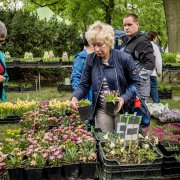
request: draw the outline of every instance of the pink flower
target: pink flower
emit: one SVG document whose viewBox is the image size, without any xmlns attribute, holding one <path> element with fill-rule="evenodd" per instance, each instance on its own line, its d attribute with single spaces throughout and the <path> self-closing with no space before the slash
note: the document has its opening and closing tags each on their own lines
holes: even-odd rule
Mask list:
<svg viewBox="0 0 180 180">
<path fill-rule="evenodd" d="M 51 157 L 48 159 L 53 160 L 56 158 L 54 156 L 49 156 Z"/>
<path fill-rule="evenodd" d="M 42 158 L 46 158 L 48 155 L 48 154 L 46 151 L 45 154 L 44 152 L 42 156 L 44 157 Z"/>
<path fill-rule="evenodd" d="M 53 154 L 56 156 L 58 156 L 60 153 L 60 151 L 58 150 Z"/>
<path fill-rule="evenodd" d="M 62 154 L 60 154 L 56 157 L 59 159 L 61 159 L 63 157 Z"/>
<path fill-rule="evenodd" d="M 55 152 L 56 151 L 56 147 L 55 146 L 51 146 L 49 147 L 50 151 Z"/>
<path fill-rule="evenodd" d="M 63 139 L 67 139 L 68 136 L 67 135 L 63 135 Z"/>
</svg>

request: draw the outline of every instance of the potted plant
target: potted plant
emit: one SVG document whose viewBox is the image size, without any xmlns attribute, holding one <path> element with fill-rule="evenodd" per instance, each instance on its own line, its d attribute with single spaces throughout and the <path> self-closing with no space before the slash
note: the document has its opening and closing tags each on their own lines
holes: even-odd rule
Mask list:
<svg viewBox="0 0 180 180">
<path fill-rule="evenodd" d="M 170 85 L 168 84 L 169 85 L 162 83 L 161 82 L 158 86 L 158 90 L 159 96 L 161 99 L 172 99 L 172 90 Z"/>
<path fill-rule="evenodd" d="M 107 114 L 113 116 L 117 115 L 116 109 L 117 111 L 119 101 L 118 101 L 117 97 L 118 99 L 118 91 L 106 91 L 108 92 L 104 92 L 105 100 L 105 110 Z"/>
<path fill-rule="evenodd" d="M 61 177 L 61 169 L 63 156 L 62 155 L 62 147 L 58 143 L 55 145 L 50 145 L 47 150 L 43 155 L 44 158 L 47 158 L 47 164 L 48 164 L 45 169 L 46 169 L 48 179 L 51 180 L 60 179 Z"/>
<path fill-rule="evenodd" d="M 63 151 L 62 151 L 64 167 L 64 175 L 66 179 L 72 179 L 70 178 L 77 179 L 79 175 L 79 163 L 78 148 L 77 144 L 69 141 L 69 142 L 66 143 Z"/>
<path fill-rule="evenodd" d="M 80 166 L 81 173 L 81 177 L 84 179 L 87 178 L 94 179 L 95 175 L 97 161 L 96 146 L 95 141 L 93 140 L 84 140 L 83 142 L 79 144 L 79 157 L 80 157 L 79 159 L 81 163 Z"/>
<path fill-rule="evenodd" d="M 24 176 L 24 169 L 25 159 L 24 161 L 25 152 L 21 147 L 21 143 L 16 139 L 20 136 L 17 136 L 15 133 L 14 136 L 10 137 L 11 135 L 9 130 L 8 136 L 9 134 L 9 139 L 8 137 L 6 138 L 4 143 L 0 145 L 0 152 L 1 150 L 4 154 L 3 158 L 4 158 L 5 165 L 8 171 L 8 173 L 10 180 L 23 180 Z"/>
<path fill-rule="evenodd" d="M 78 109 L 80 116 L 81 120 L 83 121 L 87 120 L 91 120 L 93 118 L 92 107 L 91 106 L 91 102 L 88 100 L 82 100 L 78 102 Z"/>
<path fill-rule="evenodd" d="M 117 138 L 113 139 L 114 140 L 109 139 L 105 142 L 100 142 L 99 148 L 100 158 L 107 173 L 111 173 L 112 176 L 117 178 L 123 178 L 127 179 L 131 177 L 135 177 L 138 179 L 144 178 L 151 177 L 155 174 L 160 177 L 161 173 L 162 155 L 159 153 L 155 147 L 150 145 L 145 141 L 136 141 L 132 140 L 128 141 L 117 136 Z"/>
<path fill-rule="evenodd" d="M 25 168 L 28 179 L 29 180 L 33 180 L 31 179 L 37 180 L 41 180 L 43 177 L 43 168 L 45 167 L 47 160 L 48 159 L 43 156 L 45 152 L 46 154 L 46 146 L 45 148 L 42 142 L 41 141 L 41 137 L 40 139 L 41 134 L 37 134 L 35 137 L 31 137 L 31 135 L 27 140 L 31 142 L 31 143 L 25 150 L 26 159 L 25 164 L 26 162 L 25 167 L 27 168 Z"/>
</svg>

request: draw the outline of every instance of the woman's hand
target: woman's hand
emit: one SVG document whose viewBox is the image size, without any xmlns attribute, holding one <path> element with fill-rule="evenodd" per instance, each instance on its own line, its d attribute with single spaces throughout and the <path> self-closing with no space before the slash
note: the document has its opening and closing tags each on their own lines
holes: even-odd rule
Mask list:
<svg viewBox="0 0 180 180">
<path fill-rule="evenodd" d="M 78 104 L 77 106 L 78 101 L 76 97 L 73 97 L 71 101 L 71 107 L 76 110 L 78 110 Z"/>
<path fill-rule="evenodd" d="M 118 107 L 116 111 L 118 113 L 121 109 L 124 104 L 124 99 L 121 97 L 116 98 L 118 99 L 119 103 L 118 102 Z"/>
</svg>

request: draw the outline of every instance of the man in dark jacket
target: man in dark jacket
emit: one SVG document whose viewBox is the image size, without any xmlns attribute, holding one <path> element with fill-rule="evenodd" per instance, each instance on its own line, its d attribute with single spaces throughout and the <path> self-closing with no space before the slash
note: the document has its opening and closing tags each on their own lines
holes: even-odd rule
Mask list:
<svg viewBox="0 0 180 180">
<path fill-rule="evenodd" d="M 129 14 L 125 16 L 123 20 L 124 30 L 126 34 L 128 40 L 125 48 L 125 52 L 131 54 L 135 62 L 137 70 L 138 75 L 139 73 L 140 80 L 140 84 L 138 88 L 138 92 L 140 96 L 143 106 L 146 110 L 144 113 L 141 109 L 137 109 L 137 115 L 143 116 L 142 117 L 142 119 L 141 124 L 147 126 L 150 124 L 150 114 L 148 111 L 146 104 L 146 100 L 150 95 L 150 77 L 152 73 L 155 66 L 155 58 L 153 54 L 153 48 L 147 36 L 146 36 L 142 33 L 139 30 L 139 24 L 137 15 L 133 14 Z"/>
<path fill-rule="evenodd" d="M 138 30 L 139 28 L 138 17 L 134 14 L 129 14 L 125 16 L 123 20 L 124 30 L 128 39 L 126 46 L 125 51 L 126 52 L 132 55 L 133 58 L 137 67 L 137 70 L 139 74 L 141 81 L 141 83 L 139 87 L 139 95 L 140 95 L 142 99 L 146 100 L 147 98 L 150 94 L 150 76 L 155 66 L 155 58 L 153 54 L 153 48 L 148 38 L 142 33 Z"/>
</svg>

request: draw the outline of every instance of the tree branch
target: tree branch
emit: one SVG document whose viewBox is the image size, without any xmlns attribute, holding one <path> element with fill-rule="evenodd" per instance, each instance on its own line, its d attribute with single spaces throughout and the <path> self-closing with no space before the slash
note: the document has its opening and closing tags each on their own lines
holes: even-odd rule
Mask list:
<svg viewBox="0 0 180 180">
<path fill-rule="evenodd" d="M 104 4 L 106 3 L 104 2 L 101 0 L 100 0 L 101 4 L 103 4 L 107 9 L 108 5 Z"/>
<path fill-rule="evenodd" d="M 52 6 L 59 3 L 59 1 L 54 2 L 47 4 L 49 3 L 42 5 L 34 0 L 31 0 L 31 2 L 39 6 L 39 7 Z"/>
</svg>

